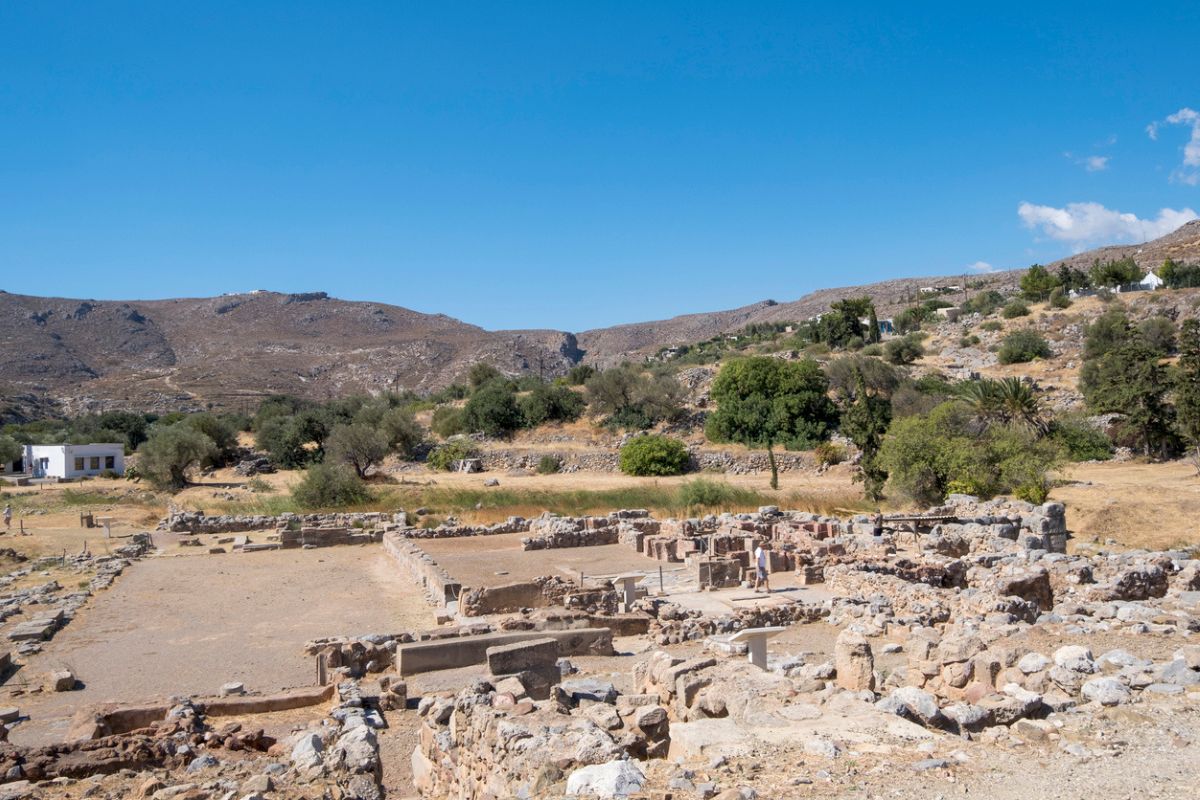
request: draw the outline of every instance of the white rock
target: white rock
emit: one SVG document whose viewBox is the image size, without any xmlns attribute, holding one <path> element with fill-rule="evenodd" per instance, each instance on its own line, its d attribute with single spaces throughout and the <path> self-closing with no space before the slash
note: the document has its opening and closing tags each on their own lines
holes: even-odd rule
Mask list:
<svg viewBox="0 0 1200 800">
<path fill-rule="evenodd" d="M 1055 664 L 1065 669 L 1080 673 L 1090 674 L 1097 670 L 1090 650 L 1086 647 L 1075 645 L 1068 645 L 1060 648 L 1054 653 L 1054 660 Z"/>
<path fill-rule="evenodd" d="M 567 794 L 571 796 L 606 798 L 623 798 L 640 791 L 645 780 L 645 775 L 635 762 L 627 760 L 617 760 L 601 764 L 590 765 L 573 771 L 567 779 Z"/>
<path fill-rule="evenodd" d="M 1051 663 L 1050 659 L 1041 653 L 1031 652 L 1022 657 L 1017 664 L 1018 669 L 1025 674 L 1033 674 L 1045 670 Z"/>
<path fill-rule="evenodd" d="M 314 773 L 321 774 L 323 761 L 322 756 L 323 744 L 320 737 L 316 733 L 308 732 L 300 735 L 293 746 L 290 757 L 293 766 L 300 774 L 309 775 Z"/>
<path fill-rule="evenodd" d="M 1082 693 L 1085 698 L 1105 706 L 1113 706 L 1128 702 L 1131 695 L 1130 690 L 1117 679 L 1110 677 L 1098 677 L 1089 680 L 1083 684 Z"/>
</svg>

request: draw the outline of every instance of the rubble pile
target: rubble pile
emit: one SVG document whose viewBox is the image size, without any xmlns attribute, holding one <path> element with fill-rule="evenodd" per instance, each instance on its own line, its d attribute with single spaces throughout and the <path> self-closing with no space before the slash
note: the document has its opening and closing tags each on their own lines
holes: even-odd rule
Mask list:
<svg viewBox="0 0 1200 800">
<path fill-rule="evenodd" d="M 414 783 L 424 797 L 460 797 L 466 800 L 491 797 L 557 797 L 567 793 L 597 796 L 588 786 L 621 784 L 621 797 L 639 790 L 645 778 L 645 764 L 635 760 L 665 756 L 669 748 L 670 728 L 667 712 L 649 695 L 619 695 L 611 685 L 584 681 L 574 688 L 568 683 L 558 686 L 550 699 L 539 701 L 531 699 L 520 679 L 512 676 L 492 682 L 480 679 L 455 694 L 423 697 L 417 710 L 422 719 L 419 745 L 413 755 Z"/>
<path fill-rule="evenodd" d="M 68 556 L 45 558 L 0 577 L 0 588 L 45 572 L 48 568 L 88 577 L 72 590 L 67 590 L 55 579 L 0 595 L 0 622 L 21 614 L 21 618 L 6 634 L 6 638 L 16 644 L 18 655 L 31 655 L 40 651 L 45 643 L 72 620 L 91 595 L 108 587 L 136 559 L 143 557 L 150 549 L 150 534 L 140 533 L 131 537 L 129 543 L 113 548 L 110 554 L 96 555 L 86 551 Z"/>
</svg>

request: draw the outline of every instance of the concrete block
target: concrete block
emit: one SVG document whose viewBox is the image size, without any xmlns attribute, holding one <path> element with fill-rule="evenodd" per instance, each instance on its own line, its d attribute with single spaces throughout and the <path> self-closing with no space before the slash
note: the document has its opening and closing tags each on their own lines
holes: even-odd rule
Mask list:
<svg viewBox="0 0 1200 800">
<path fill-rule="evenodd" d="M 493 646 L 486 649 L 486 658 L 490 672 L 494 675 L 511 675 L 522 671 L 554 666 L 559 655 L 557 641 L 551 638 L 540 638 Z"/>
</svg>

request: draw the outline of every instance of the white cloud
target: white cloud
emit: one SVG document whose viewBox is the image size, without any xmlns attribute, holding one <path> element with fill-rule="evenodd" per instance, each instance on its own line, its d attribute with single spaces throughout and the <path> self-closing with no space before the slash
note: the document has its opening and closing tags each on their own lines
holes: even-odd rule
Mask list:
<svg viewBox="0 0 1200 800">
<path fill-rule="evenodd" d="M 1160 121 L 1156 121 L 1147 126 L 1147 133 L 1152 140 L 1157 140 L 1160 128 L 1166 125 L 1182 125 L 1191 128 L 1189 140 L 1183 147 L 1183 165 L 1172 173 L 1172 179 L 1191 185 L 1200 185 L 1200 113 L 1188 107 L 1184 107 Z"/>
<path fill-rule="evenodd" d="M 980 273 L 989 273 L 996 272 L 997 268 L 985 261 L 977 261 L 968 265 L 967 269 L 973 272 Z"/>
<path fill-rule="evenodd" d="M 1173 231 L 1185 223 L 1200 218 L 1192 208 L 1176 209 L 1162 208 L 1156 218 L 1142 219 L 1133 214 L 1116 211 L 1094 202 L 1070 203 L 1061 208 L 1022 202 L 1018 208 L 1018 214 L 1025 226 L 1053 239 L 1069 243 L 1078 251 L 1094 245 L 1127 242 L 1140 242 L 1156 238 Z"/>
<path fill-rule="evenodd" d="M 1096 172 L 1106 170 L 1111 157 L 1104 155 L 1078 156 L 1069 151 L 1063 155 L 1076 164 L 1083 167 L 1089 172 Z"/>
</svg>

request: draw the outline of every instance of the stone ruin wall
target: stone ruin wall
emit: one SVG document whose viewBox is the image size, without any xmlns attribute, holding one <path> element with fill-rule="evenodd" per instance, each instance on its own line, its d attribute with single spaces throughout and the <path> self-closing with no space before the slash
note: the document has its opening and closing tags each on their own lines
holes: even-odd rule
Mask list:
<svg viewBox="0 0 1200 800">
<path fill-rule="evenodd" d="M 166 518 L 158 523 L 157 530 L 167 532 L 197 534 L 217 534 L 260 530 L 336 528 L 369 529 L 407 526 L 407 515 L 403 512 L 390 513 L 380 512 L 351 512 L 312 514 L 248 515 L 208 515 L 201 511 L 191 511 L 172 509 Z"/>
<path fill-rule="evenodd" d="M 485 470 L 498 472 L 521 471 L 535 472 L 542 458 L 550 454 L 560 460 L 560 473 L 593 472 L 619 473 L 619 452 L 615 450 L 564 451 L 542 450 L 492 449 L 483 452 L 480 458 Z M 690 453 L 689 470 L 693 472 L 713 472 L 739 475 L 765 473 L 771 471 L 768 457 L 763 453 L 735 454 L 722 451 L 706 451 L 693 449 Z M 779 472 L 817 472 L 818 464 L 810 453 L 794 453 L 783 452 L 775 454 Z"/>
</svg>

